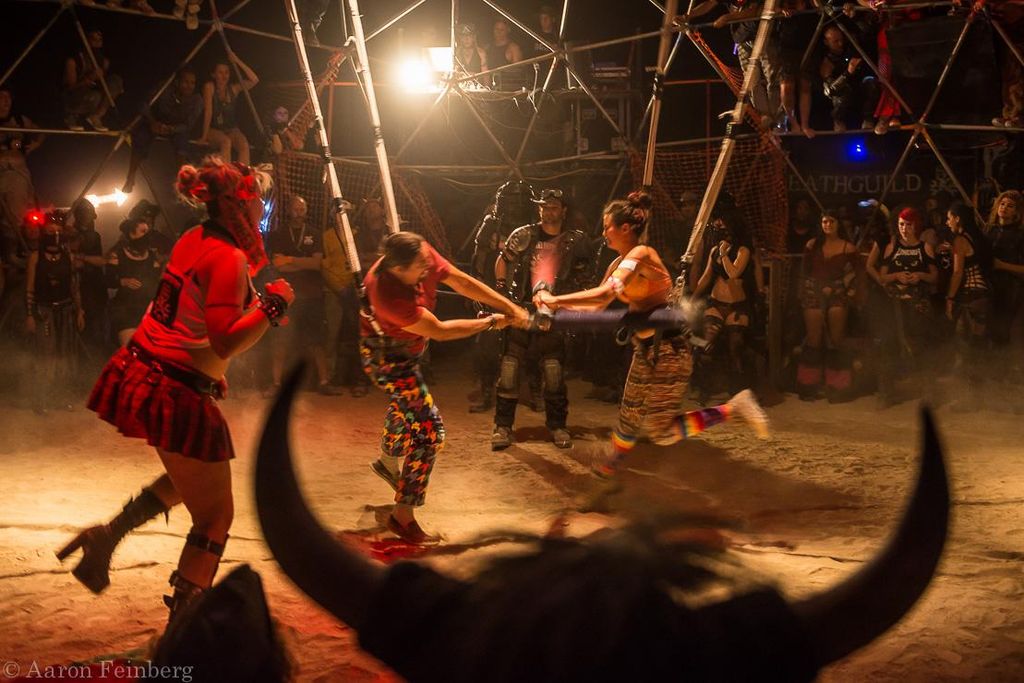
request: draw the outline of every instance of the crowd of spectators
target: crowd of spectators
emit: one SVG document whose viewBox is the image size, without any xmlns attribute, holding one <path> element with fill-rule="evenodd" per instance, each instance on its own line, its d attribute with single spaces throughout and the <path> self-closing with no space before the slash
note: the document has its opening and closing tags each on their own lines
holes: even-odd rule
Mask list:
<svg viewBox="0 0 1024 683">
<path fill-rule="evenodd" d="M 786 244 L 790 262 L 781 312 L 790 388 L 809 401 L 823 396 L 837 402 L 876 389 L 883 404 L 899 399 L 904 374 L 927 374 L 937 366 L 955 369 L 974 386 L 992 377 L 986 369 L 996 357 L 1002 377 L 1017 377 L 1024 315 L 1024 233 L 1018 192 L 1003 192 L 991 206 L 991 214 L 976 226 L 975 211 L 989 215 L 989 206 L 970 207 L 929 196 L 919 206 L 890 211 L 877 203 L 862 216 L 846 207 L 822 212 L 807 198 L 797 199 L 791 210 Z M 174 238 L 155 228 L 156 213 L 146 208 L 131 213 L 120 226 L 120 240 L 105 249 L 96 230 L 96 210 L 80 199 L 68 212 L 35 213 L 32 182 L 25 159 L 43 143 L 32 120 L 17 112 L 12 92 L 0 89 L 0 125 L 19 130 L 0 133 L 0 275 L 21 274 L 29 311 L 23 329 L 31 334 L 47 336 L 36 348 L 51 360 L 69 352 L 88 367 L 91 359 L 103 359 L 111 344 L 124 343 L 139 318 Z M 949 11 L 963 13 L 974 10 L 958 2 L 951 8 L 890 10 L 878 1 L 836 6 L 818 32 L 818 1 L 784 0 L 766 50 L 759 58 L 762 79 L 750 105 L 764 126 L 814 136 L 814 102 L 826 101 L 834 131 L 868 127 L 880 134 L 903 122 L 898 98 L 880 82 L 879 73 L 899 85 L 893 73 L 889 29 L 899 22 L 924 21 Z M 267 242 L 274 267 L 292 282 L 297 298 L 289 330 L 267 335 L 268 377 L 259 381 L 273 391 L 291 352 L 308 348 L 316 359 L 318 390 L 339 394 L 346 384 L 353 394 L 366 393 L 356 349 L 358 303 L 337 236 L 310 222 L 303 197 L 286 196 L 281 203 L 283 218 Z M 757 383 L 765 374 L 768 259 L 728 196 L 719 200 L 688 276 L 688 287 L 706 303 L 704 328 L 699 332 L 706 343 L 696 356 L 695 398 L 706 400 Z M 131 156 L 124 191 L 132 191 L 140 168 L 155 140 L 168 140 L 179 162 L 215 151 L 225 159 L 246 163 L 304 147 L 284 106 L 269 110 L 264 144 L 252 145 L 240 124 L 240 101 L 260 77 L 232 51 L 204 77 L 184 66 L 131 130 Z M 115 65 L 105 55 L 101 30 L 87 28 L 85 45 L 64 60 L 62 109 L 67 128 L 106 131 L 111 103 L 123 90 Z M 469 23 L 457 26 L 456 67 L 470 75 L 548 53 L 557 42 L 559 11 L 541 5 L 533 28 L 541 40 L 526 39 L 503 18 L 483 41 Z M 749 64 L 761 6 L 755 2 L 709 0 L 695 5 L 684 19 L 693 25 L 712 18 L 702 31 L 728 28 L 741 66 Z M 574 364 L 596 381 L 595 397 L 615 398 L 624 373 L 623 354 L 604 339 L 575 339 L 576 356 L 610 361 Z M 1021 69 L 1010 47 L 997 40 L 1003 107 L 991 119 L 995 127 L 1021 127 Z M 384 232 L 384 211 L 378 200 L 363 200 L 355 215 L 361 261 L 368 265 Z M 988 3 L 985 11 L 999 21 L 1016 49 L 1023 45 L 1024 27 L 1012 3 Z M 684 224 L 693 225 L 700 196 L 690 191 L 678 198 Z M 304 25 L 313 33 L 322 18 L 321 2 L 301 2 Z M 515 69 L 500 73 L 487 87 L 515 87 Z M 666 249 L 673 262 L 686 246 L 681 240 Z M 58 362 L 50 373 L 54 378 L 70 372 Z M 37 222 L 23 229 L 23 219 L 32 214 Z M 127 6 L 147 12 L 145 0 Z M 62 399 L 35 401 L 41 409 Z"/>
</svg>

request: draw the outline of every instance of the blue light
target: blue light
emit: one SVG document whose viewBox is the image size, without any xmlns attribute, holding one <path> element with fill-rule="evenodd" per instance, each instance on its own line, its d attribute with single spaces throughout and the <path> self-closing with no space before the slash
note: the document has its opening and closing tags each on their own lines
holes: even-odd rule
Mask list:
<svg viewBox="0 0 1024 683">
<path fill-rule="evenodd" d="M 863 138 L 854 138 L 846 143 L 846 156 L 849 161 L 865 161 L 868 157 L 868 151 L 866 143 Z"/>
<path fill-rule="evenodd" d="M 263 213 L 259 225 L 259 230 L 265 238 L 270 229 L 270 221 L 273 214 L 275 203 L 272 197 L 267 199 L 263 200 Z"/>
</svg>

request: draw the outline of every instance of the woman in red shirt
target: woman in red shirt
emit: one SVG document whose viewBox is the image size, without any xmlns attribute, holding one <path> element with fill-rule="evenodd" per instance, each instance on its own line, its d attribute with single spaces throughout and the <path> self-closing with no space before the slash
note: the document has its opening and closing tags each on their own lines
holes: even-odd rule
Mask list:
<svg viewBox="0 0 1024 683">
<path fill-rule="evenodd" d="M 118 542 L 130 531 L 182 502 L 192 517 L 192 527 L 170 582 L 175 594 L 165 598 L 172 619 L 181 608 L 211 586 L 233 519 L 230 460 L 234 455 L 227 424 L 215 401 L 226 392 L 224 376 L 231 358 L 252 346 L 271 326 L 279 323 L 294 295 L 286 280 L 272 281 L 261 296 L 254 289 L 250 277 L 267 263 L 258 226 L 263 211 L 262 198 L 270 178 L 241 164 L 228 164 L 212 156 L 200 168 L 184 165 L 178 173 L 177 191 L 186 202 L 205 205 L 210 219 L 186 232 L 175 245 L 153 300 L 130 342 L 110 359 L 93 389 L 87 405 L 126 436 L 144 438 L 157 450 L 166 471 L 108 523 L 84 530 L 57 553 L 61 561 L 80 547 L 84 556 L 73 571 L 74 576 L 96 594 L 107 588 L 110 558 Z"/>
</svg>

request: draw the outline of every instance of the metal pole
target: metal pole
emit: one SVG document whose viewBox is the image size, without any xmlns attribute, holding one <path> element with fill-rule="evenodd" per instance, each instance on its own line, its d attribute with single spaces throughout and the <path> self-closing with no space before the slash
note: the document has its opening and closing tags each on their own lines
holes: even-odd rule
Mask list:
<svg viewBox="0 0 1024 683">
<path fill-rule="evenodd" d="M 482 117 L 468 96 L 457 86 L 452 89 L 464 101 L 472 115 L 484 131 L 487 136 L 498 150 L 514 175 L 520 180 L 525 180 L 517 162 L 510 157 L 500 142 L 490 130 Z"/>
<path fill-rule="evenodd" d="M 965 24 L 941 73 L 931 97 L 924 109 L 920 117 L 918 122 L 922 124 L 926 121 L 927 117 L 930 113 L 950 72 L 953 63 L 962 47 L 967 34 L 973 24 L 976 13 L 973 8 L 966 19 Z"/>
<path fill-rule="evenodd" d="M 655 98 L 653 94 L 645 108 L 644 114 L 636 129 L 635 133 L 631 139 L 634 143 L 638 141 L 643 129 L 647 123 L 652 112 Z M 677 33 L 675 42 L 667 60 L 665 69 L 666 73 L 673 63 L 683 39 L 684 33 Z M 666 80 L 662 80 L 662 87 L 674 84 Z"/>
<path fill-rule="evenodd" d="M 913 132 L 898 161 L 887 181 L 878 199 L 879 204 L 883 203 L 894 181 L 896 176 L 902 169 L 916 140 L 920 133 L 925 128 L 915 126 Z M 878 210 L 876 206 L 872 213 L 872 219 Z"/>
<path fill-rule="evenodd" d="M 845 37 L 857 51 L 861 57 L 878 79 L 881 84 L 895 97 L 902 107 L 907 113 L 912 115 L 913 111 L 902 97 L 885 76 L 882 75 L 877 65 L 873 62 L 865 51 L 841 21 L 835 21 L 834 25 L 843 33 Z M 826 12 L 834 13 L 834 10 L 829 9 L 825 9 Z"/>
<path fill-rule="evenodd" d="M 4 83 L 27 56 L 30 52 L 59 18 L 66 7 L 62 5 L 46 25 L 42 28 L 14 62 L 0 77 L 0 87 Z"/>
<path fill-rule="evenodd" d="M 966 190 L 959 181 L 950 165 L 942 154 L 927 128 L 921 128 L 921 134 L 932 150 L 941 165 L 956 187 L 962 198 L 967 205 L 972 205 L 971 199 Z"/>
<path fill-rule="evenodd" d="M 362 271 L 354 238 L 342 194 L 336 167 L 332 160 L 322 113 L 307 56 L 295 0 L 284 0 L 293 36 L 297 59 L 304 79 L 306 91 L 314 114 L 316 131 L 321 150 L 321 155 L 334 204 L 332 208 L 335 215 L 333 226 L 339 242 L 343 247 L 349 267 L 353 274 L 358 290 L 362 289 L 361 275 Z"/>
<path fill-rule="evenodd" d="M 425 113 L 420 116 L 420 120 L 417 126 L 405 141 L 396 154 L 396 163 L 401 158 L 412 143 L 416 139 L 431 117 L 433 113 L 449 93 L 452 86 L 449 81 L 442 89 L 438 96 Z"/>
<path fill-rule="evenodd" d="M 685 291 L 694 255 L 725 179 L 725 175 L 735 146 L 735 139 L 732 135 L 733 128 L 741 123 L 747 96 L 756 84 L 759 72 L 758 61 L 767 43 L 776 0 L 765 0 L 750 60 L 744 75 L 744 80 L 731 115 L 731 121 L 717 161 L 697 215 L 687 248 L 681 259 L 682 272 L 677 281 L 677 289 Z"/>
<path fill-rule="evenodd" d="M 427 0 L 416 0 L 413 4 L 403 10 L 366 36 L 365 40 L 368 42 L 386 30 L 424 3 Z M 347 31 L 347 26 L 345 28 Z"/>
<path fill-rule="evenodd" d="M 384 140 L 379 110 L 377 104 L 358 4 L 358 0 L 348 0 L 352 22 L 353 36 L 357 57 L 356 72 L 361 78 L 364 88 L 370 117 L 375 149 L 379 167 L 382 187 L 390 224 L 390 232 L 400 231 L 400 219 L 397 208 L 388 157 Z"/>
<path fill-rule="evenodd" d="M 663 20 L 656 69 L 654 77 L 651 113 L 651 123 L 649 128 L 642 182 L 643 187 L 650 188 L 653 181 L 655 157 L 655 147 L 662 103 L 663 83 L 666 73 L 673 27 L 677 13 L 678 5 L 678 0 L 668 0 Z"/>
<path fill-rule="evenodd" d="M 998 21 L 992 19 L 990 22 L 993 27 L 1001 37 L 1009 50 L 1018 61 L 1024 66 L 1024 58 L 1011 39 L 1006 33 L 1005 30 Z"/>
</svg>

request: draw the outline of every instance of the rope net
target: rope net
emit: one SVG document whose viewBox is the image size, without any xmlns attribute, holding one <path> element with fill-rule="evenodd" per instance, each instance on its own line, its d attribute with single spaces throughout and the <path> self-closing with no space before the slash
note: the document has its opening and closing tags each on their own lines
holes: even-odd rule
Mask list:
<svg viewBox="0 0 1024 683">
<path fill-rule="evenodd" d="M 313 153 L 287 152 L 278 156 L 274 171 L 274 199 L 277 207 L 284 207 L 288 196 L 299 195 L 306 200 L 308 207 L 308 218 L 312 224 L 328 226 L 331 199 L 321 158 Z M 401 229 L 416 232 L 424 236 L 444 256 L 451 257 L 451 248 L 440 218 L 415 175 L 394 172 L 392 176 L 395 186 L 398 210 L 403 222 Z M 335 160 L 343 197 L 356 206 L 362 199 L 381 197 L 380 178 L 378 166 Z M 275 229 L 283 214 L 280 209 L 274 212 L 270 227 Z M 365 268 L 371 264 L 360 264 Z"/>
<path fill-rule="evenodd" d="M 732 158 L 727 170 L 723 188 L 733 196 L 758 246 L 774 253 L 783 253 L 788 219 L 788 204 L 785 177 L 785 162 L 779 150 L 766 137 L 758 140 L 737 140 Z M 695 192 L 698 197 L 703 195 L 719 152 L 719 145 L 711 145 L 688 151 L 658 151 L 655 156 L 654 179 L 651 191 L 654 202 L 654 211 L 648 235 L 650 244 L 662 254 L 671 249 L 673 234 L 683 221 L 677 203 L 684 191 Z M 643 176 L 643 157 L 635 153 L 629 160 L 634 186 L 640 187 Z M 681 226 L 688 233 L 693 226 Z"/>
</svg>

